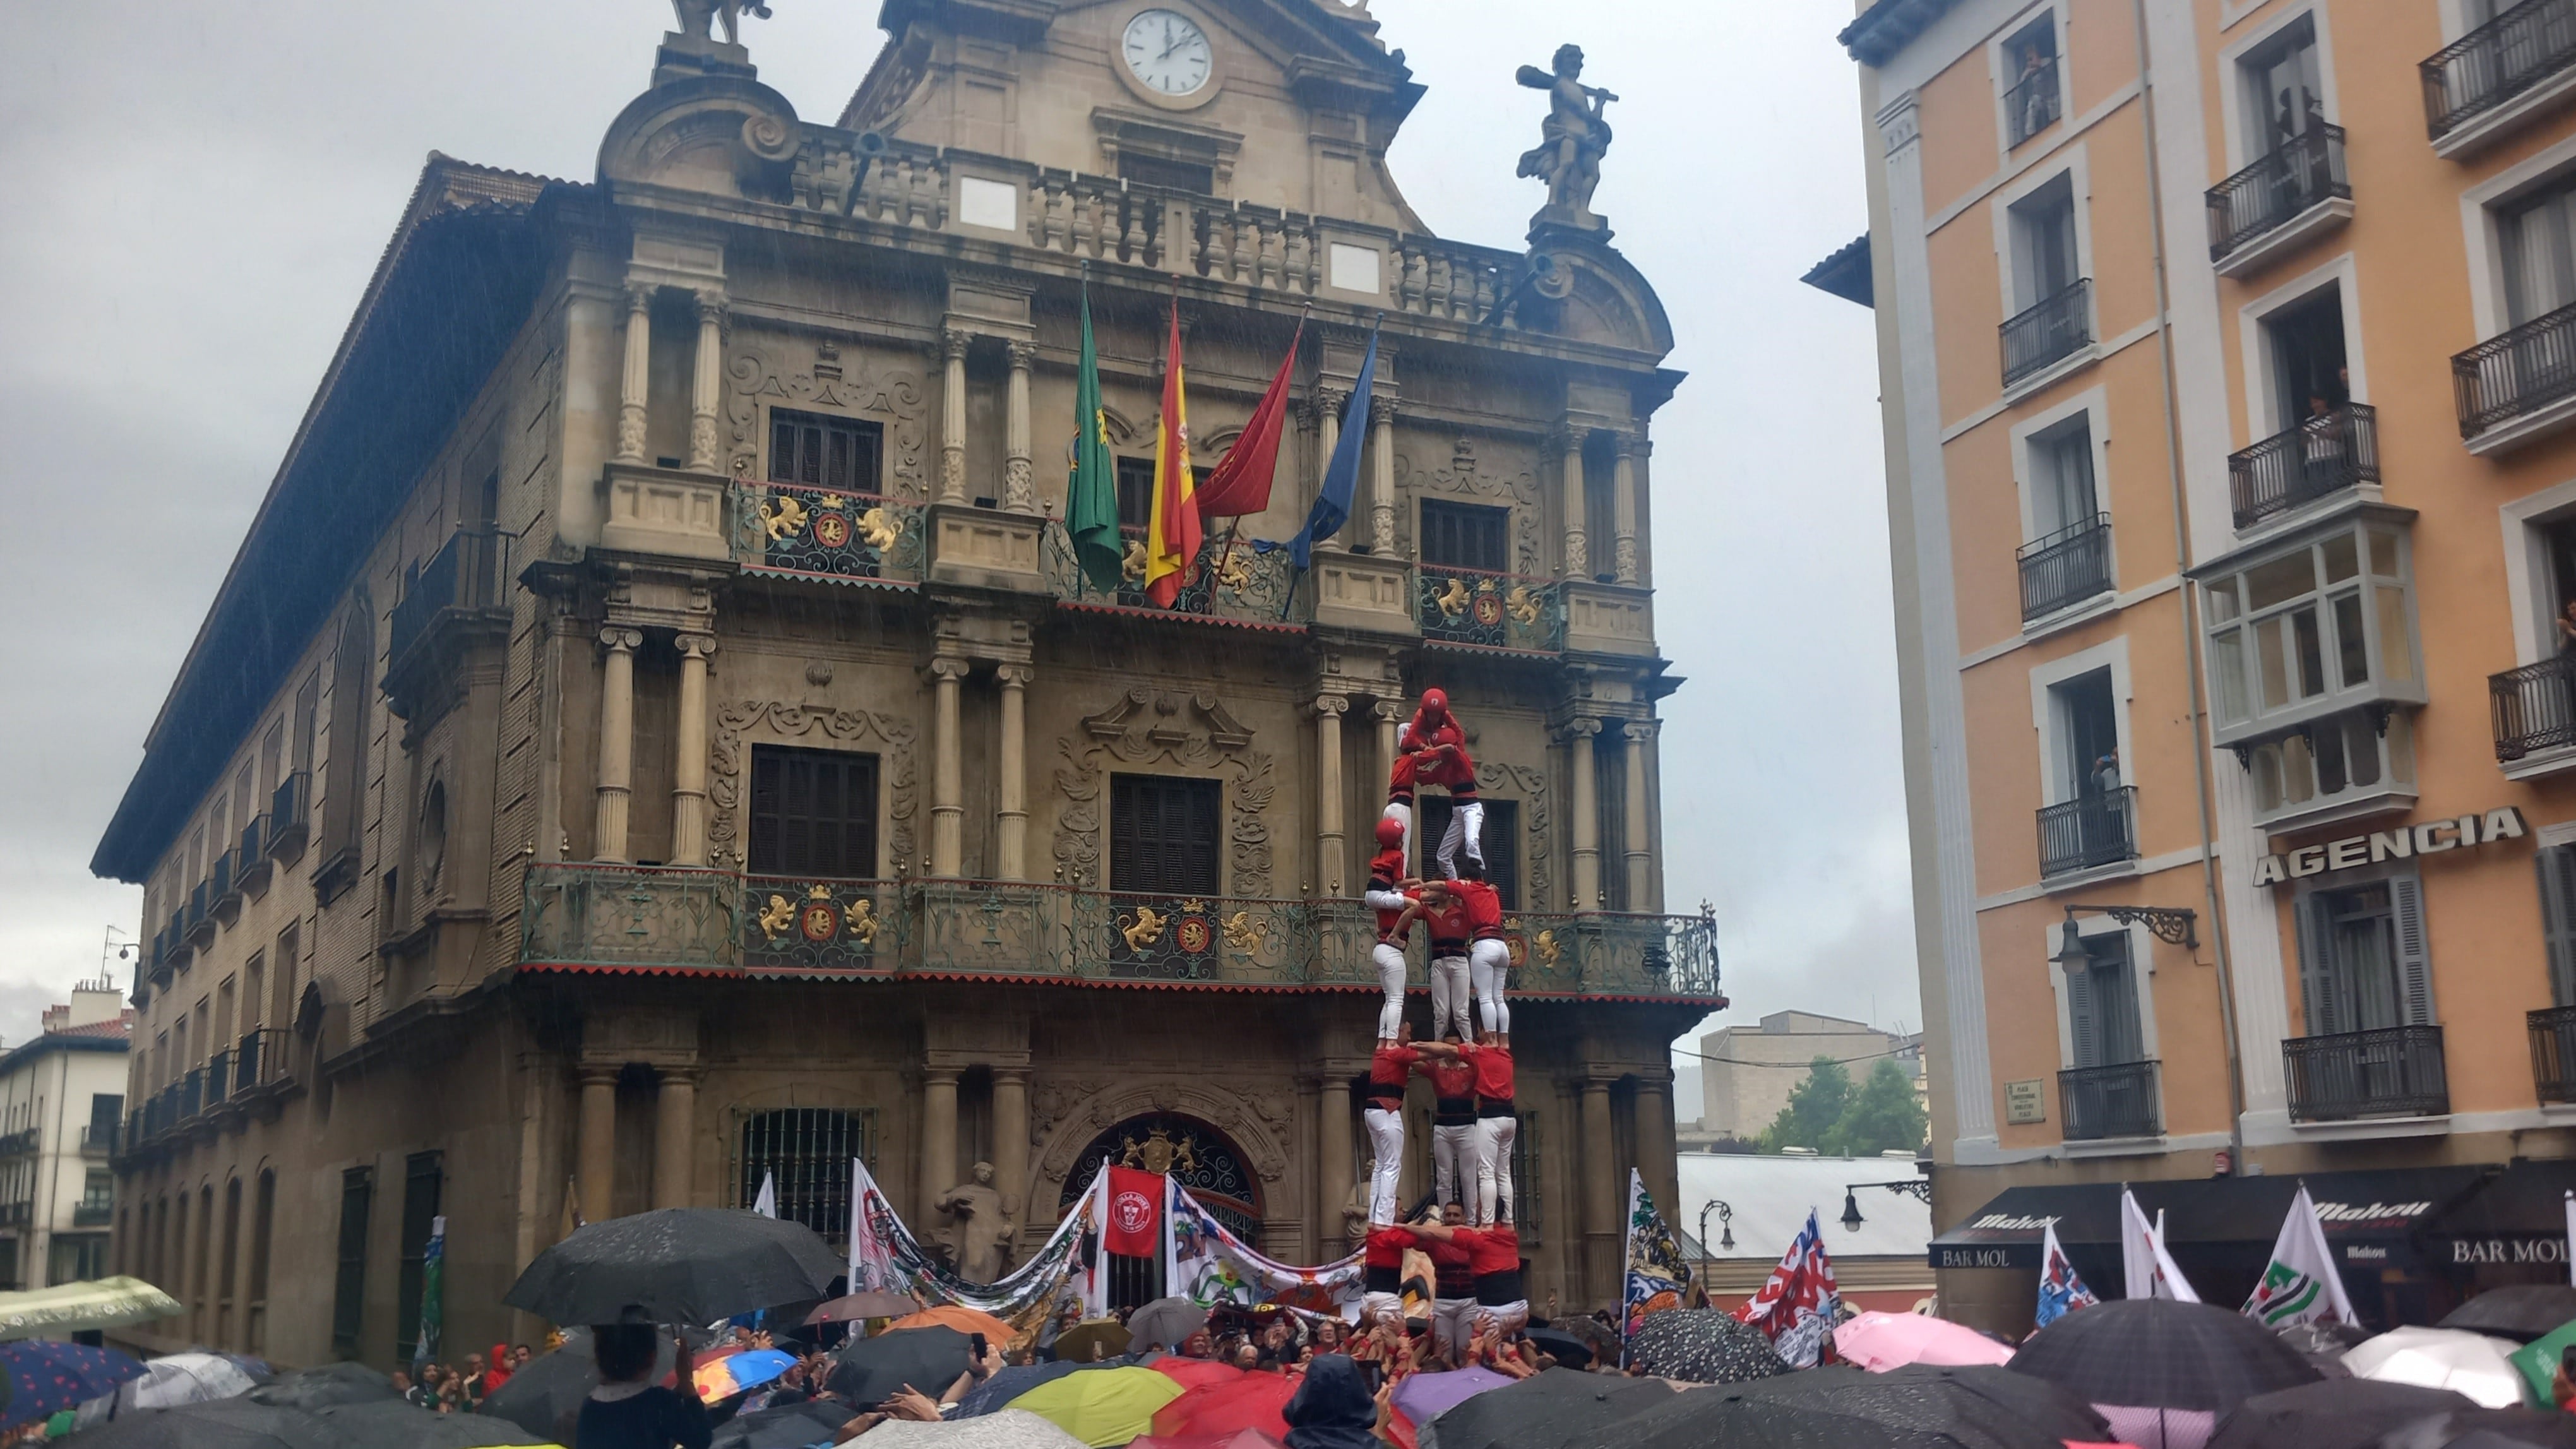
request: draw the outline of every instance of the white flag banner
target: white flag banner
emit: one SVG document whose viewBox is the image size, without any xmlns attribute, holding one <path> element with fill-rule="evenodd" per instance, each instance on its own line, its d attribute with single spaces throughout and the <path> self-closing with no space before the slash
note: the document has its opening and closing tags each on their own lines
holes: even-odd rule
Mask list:
<svg viewBox="0 0 2576 1449">
<path fill-rule="evenodd" d="M 759 1215 L 773 1219 L 777 1217 L 774 1175 L 765 1171 L 762 1183 L 751 1210 Z"/>
<path fill-rule="evenodd" d="M 2356 1316 L 2308 1192 L 2302 1183 L 2289 1208 L 2268 1265 L 2242 1312 L 2275 1331 L 2303 1323 L 2356 1324 Z"/>
<path fill-rule="evenodd" d="M 2570 1250 L 2568 1256 L 2571 1286 L 2576 1286 L 2576 1189 L 2565 1193 L 2565 1210 Z"/>
<path fill-rule="evenodd" d="M 2151 1225 L 2130 1191 L 2124 1187 L 2121 1200 L 2122 1252 L 2125 1282 L 2124 1296 L 2131 1299 L 2155 1297 L 2188 1302 L 2201 1301 L 2168 1254 L 2163 1238 L 2161 1210 L 2156 1223 Z"/>
</svg>

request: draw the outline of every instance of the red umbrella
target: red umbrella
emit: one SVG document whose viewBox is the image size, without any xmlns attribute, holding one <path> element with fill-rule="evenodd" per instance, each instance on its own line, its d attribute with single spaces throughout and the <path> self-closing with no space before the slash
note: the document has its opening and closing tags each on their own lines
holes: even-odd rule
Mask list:
<svg viewBox="0 0 2576 1449">
<path fill-rule="evenodd" d="M 1280 1441 L 1265 1433 L 1252 1429 L 1243 1429 L 1224 1434 L 1191 1434 L 1172 1437 L 1149 1435 L 1132 1440 L 1127 1449 L 1285 1449 Z"/>
<path fill-rule="evenodd" d="M 1235 1383 L 1245 1376 L 1245 1371 L 1214 1360 L 1185 1358 L 1175 1355 L 1168 1355 L 1156 1360 L 1147 1366 L 1170 1377 L 1185 1390 L 1211 1384 Z"/>
<path fill-rule="evenodd" d="M 1218 1435 L 1247 1428 L 1258 1430 L 1284 1441 L 1289 1433 L 1283 1410 L 1302 1382 L 1303 1374 L 1247 1373 L 1234 1382 L 1205 1384 L 1189 1389 L 1154 1414 L 1153 1431 L 1159 1436 Z"/>
</svg>

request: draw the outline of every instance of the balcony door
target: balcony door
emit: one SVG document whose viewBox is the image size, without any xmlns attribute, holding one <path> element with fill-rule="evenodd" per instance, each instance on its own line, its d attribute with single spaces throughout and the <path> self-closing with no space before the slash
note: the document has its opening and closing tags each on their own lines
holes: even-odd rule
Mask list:
<svg viewBox="0 0 2576 1449">
<path fill-rule="evenodd" d="M 2498 218 L 2505 273 L 2505 294 L 2509 323 L 2516 327 L 2576 302 L 2576 183 L 2564 182 L 2516 202 Z"/>
<path fill-rule="evenodd" d="M 871 879 L 877 875 L 878 755 L 861 753 L 754 746 L 747 861 L 752 874 L 837 879 Z"/>
<path fill-rule="evenodd" d="M 2122 784 L 2118 756 L 2117 718 L 2111 671 L 2102 668 L 2050 687 L 2060 733 L 2058 800 L 2063 801 L 2100 797 Z"/>
<path fill-rule="evenodd" d="M 2124 930 L 2083 938 L 2088 961 L 2083 967 L 2065 973 L 2073 1064 L 2077 1068 L 2114 1066 L 2138 1062 L 2144 1058 L 2137 980 L 2130 954 L 2128 933 Z"/>
<path fill-rule="evenodd" d="M 2282 151 L 2325 121 L 2319 61 L 2313 19 L 2304 17 L 2285 27 L 2278 36 L 2239 62 L 2239 73 L 2245 88 L 2247 137 L 2264 138 L 2247 148 L 2257 155 Z"/>
<path fill-rule="evenodd" d="M 2024 311 L 2068 289 L 2079 279 L 2078 241 L 2071 174 L 2058 176 L 2010 206 L 2016 299 L 2012 311 Z"/>
<path fill-rule="evenodd" d="M 1425 500 L 1421 505 L 1420 559 L 1425 565 L 1499 573 L 1508 571 L 1509 509 L 1498 507 Z"/>
<path fill-rule="evenodd" d="M 2266 318 L 2262 323 L 2272 359 L 2274 415 L 2281 430 L 2304 425 L 2308 419 L 2324 417 L 2351 400 L 2339 286 L 2329 286 Z M 2312 445 L 2305 453 L 2319 454 L 2324 444 Z"/>
<path fill-rule="evenodd" d="M 1176 898 L 1208 898 L 1221 893 L 1222 785 L 1218 780 L 1148 775 L 1113 775 L 1110 842 L 1112 891 Z"/>
<path fill-rule="evenodd" d="M 2323 1036 L 2434 1023 L 2429 958 L 2423 920 L 2421 881 L 2410 875 L 2347 888 L 2314 892 L 2300 903 L 2302 991 L 2308 1035 Z"/>
</svg>

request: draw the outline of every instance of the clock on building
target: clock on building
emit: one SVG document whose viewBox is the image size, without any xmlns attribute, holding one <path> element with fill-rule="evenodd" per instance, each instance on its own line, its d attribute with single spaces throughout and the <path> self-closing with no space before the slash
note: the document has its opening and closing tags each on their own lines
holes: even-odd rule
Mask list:
<svg viewBox="0 0 2576 1449">
<path fill-rule="evenodd" d="M 1213 71 L 1213 51 L 1207 35 L 1194 21 L 1175 11 L 1157 8 L 1141 11 L 1130 20 L 1122 35 L 1122 55 L 1129 69 L 1144 86 L 1161 94 L 1174 97 L 1193 95 L 1207 84 Z"/>
</svg>

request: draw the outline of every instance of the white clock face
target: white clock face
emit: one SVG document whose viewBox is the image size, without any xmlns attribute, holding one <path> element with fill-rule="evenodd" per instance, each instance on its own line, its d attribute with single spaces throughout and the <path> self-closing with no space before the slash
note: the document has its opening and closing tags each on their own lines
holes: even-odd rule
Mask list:
<svg viewBox="0 0 2576 1449">
<path fill-rule="evenodd" d="M 1211 44 L 1202 29 L 1186 16 L 1166 9 L 1148 9 L 1137 14 L 1124 29 L 1121 52 L 1130 70 L 1146 87 L 1164 95 L 1179 97 L 1194 94 L 1206 85 L 1212 73 L 1213 58 Z"/>
</svg>

